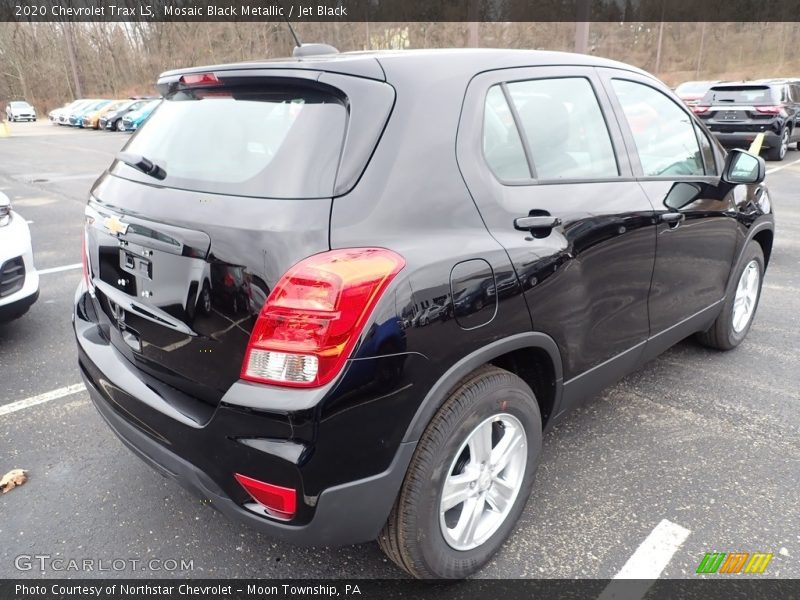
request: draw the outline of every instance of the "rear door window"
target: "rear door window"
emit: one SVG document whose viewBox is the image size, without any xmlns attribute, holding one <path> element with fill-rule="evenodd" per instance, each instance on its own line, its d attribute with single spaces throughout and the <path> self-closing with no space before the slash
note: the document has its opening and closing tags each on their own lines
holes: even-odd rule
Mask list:
<svg viewBox="0 0 800 600">
<path fill-rule="evenodd" d="M 614 177 L 620 175 L 608 129 L 593 88 L 587 79 L 580 77 L 541 79 L 508 83 L 508 92 L 517 112 L 522 130 L 525 135 L 535 176 L 538 180 L 567 179 L 592 179 Z"/>
<path fill-rule="evenodd" d="M 125 148 L 125 152 L 141 155 L 162 167 L 168 175 L 159 185 L 194 191 L 256 197 L 285 198 L 319 198 L 332 196 L 347 122 L 347 112 L 343 99 L 329 93 L 301 88 L 295 89 L 277 89 L 188 90 L 180 91 L 166 98 Z M 155 180 L 122 163 L 116 163 L 115 174 L 152 184 Z"/>
</svg>

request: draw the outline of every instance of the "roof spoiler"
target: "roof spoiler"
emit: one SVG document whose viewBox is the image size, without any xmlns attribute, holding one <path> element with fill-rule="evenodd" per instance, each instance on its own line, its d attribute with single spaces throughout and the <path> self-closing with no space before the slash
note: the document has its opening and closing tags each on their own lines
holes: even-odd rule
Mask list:
<svg viewBox="0 0 800 600">
<path fill-rule="evenodd" d="M 334 47 L 330 45 L 321 43 L 310 43 L 308 44 L 302 44 L 294 48 L 293 53 L 293 57 L 298 58 L 309 56 L 330 55 L 339 53 L 339 51 Z"/>
</svg>

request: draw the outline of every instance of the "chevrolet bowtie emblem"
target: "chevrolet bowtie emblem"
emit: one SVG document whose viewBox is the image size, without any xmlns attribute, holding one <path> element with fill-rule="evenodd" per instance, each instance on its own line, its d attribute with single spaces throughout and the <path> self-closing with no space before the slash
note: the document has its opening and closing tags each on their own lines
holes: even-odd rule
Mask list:
<svg viewBox="0 0 800 600">
<path fill-rule="evenodd" d="M 114 235 L 118 236 L 123 235 L 128 231 L 129 224 L 122 222 L 116 215 L 111 217 L 107 217 L 103 222 L 104 226 Z"/>
</svg>

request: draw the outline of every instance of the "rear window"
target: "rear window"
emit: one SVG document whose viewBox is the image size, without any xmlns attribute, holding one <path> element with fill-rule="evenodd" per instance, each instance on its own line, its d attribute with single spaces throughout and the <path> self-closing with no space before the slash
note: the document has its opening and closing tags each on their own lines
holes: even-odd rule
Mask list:
<svg viewBox="0 0 800 600">
<path fill-rule="evenodd" d="M 159 182 L 122 163 L 117 163 L 115 173 L 130 179 L 193 191 L 255 197 L 286 198 L 318 198 L 332 196 L 347 120 L 347 111 L 342 100 L 332 94 L 303 88 L 282 90 L 210 90 L 179 91 L 165 99 L 125 148 L 125 152 L 141 155 L 162 167 L 167 173 L 166 179 Z"/>
<path fill-rule="evenodd" d="M 726 86 L 724 87 L 712 87 L 706 95 L 705 100 L 712 102 L 726 102 L 731 103 L 746 104 L 750 103 L 755 104 L 767 104 L 776 102 L 772 88 L 768 86 Z"/>
<path fill-rule="evenodd" d="M 709 88 L 710 84 L 706 82 L 687 82 L 679 85 L 674 91 L 678 94 L 702 94 L 706 92 Z"/>
</svg>

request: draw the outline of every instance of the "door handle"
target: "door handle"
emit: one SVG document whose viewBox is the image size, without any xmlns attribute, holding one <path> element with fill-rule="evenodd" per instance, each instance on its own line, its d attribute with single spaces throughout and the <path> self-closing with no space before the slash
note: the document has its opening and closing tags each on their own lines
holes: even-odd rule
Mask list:
<svg viewBox="0 0 800 600">
<path fill-rule="evenodd" d="M 680 212 L 667 212 L 660 215 L 660 221 L 668 224 L 672 227 L 678 226 L 681 222 L 685 220 L 685 214 Z"/>
<path fill-rule="evenodd" d="M 524 231 L 529 231 L 535 229 L 551 229 L 560 225 L 561 225 L 561 220 L 557 217 L 548 215 L 546 216 L 532 216 L 516 218 L 514 221 L 514 226 L 517 230 Z"/>
</svg>

